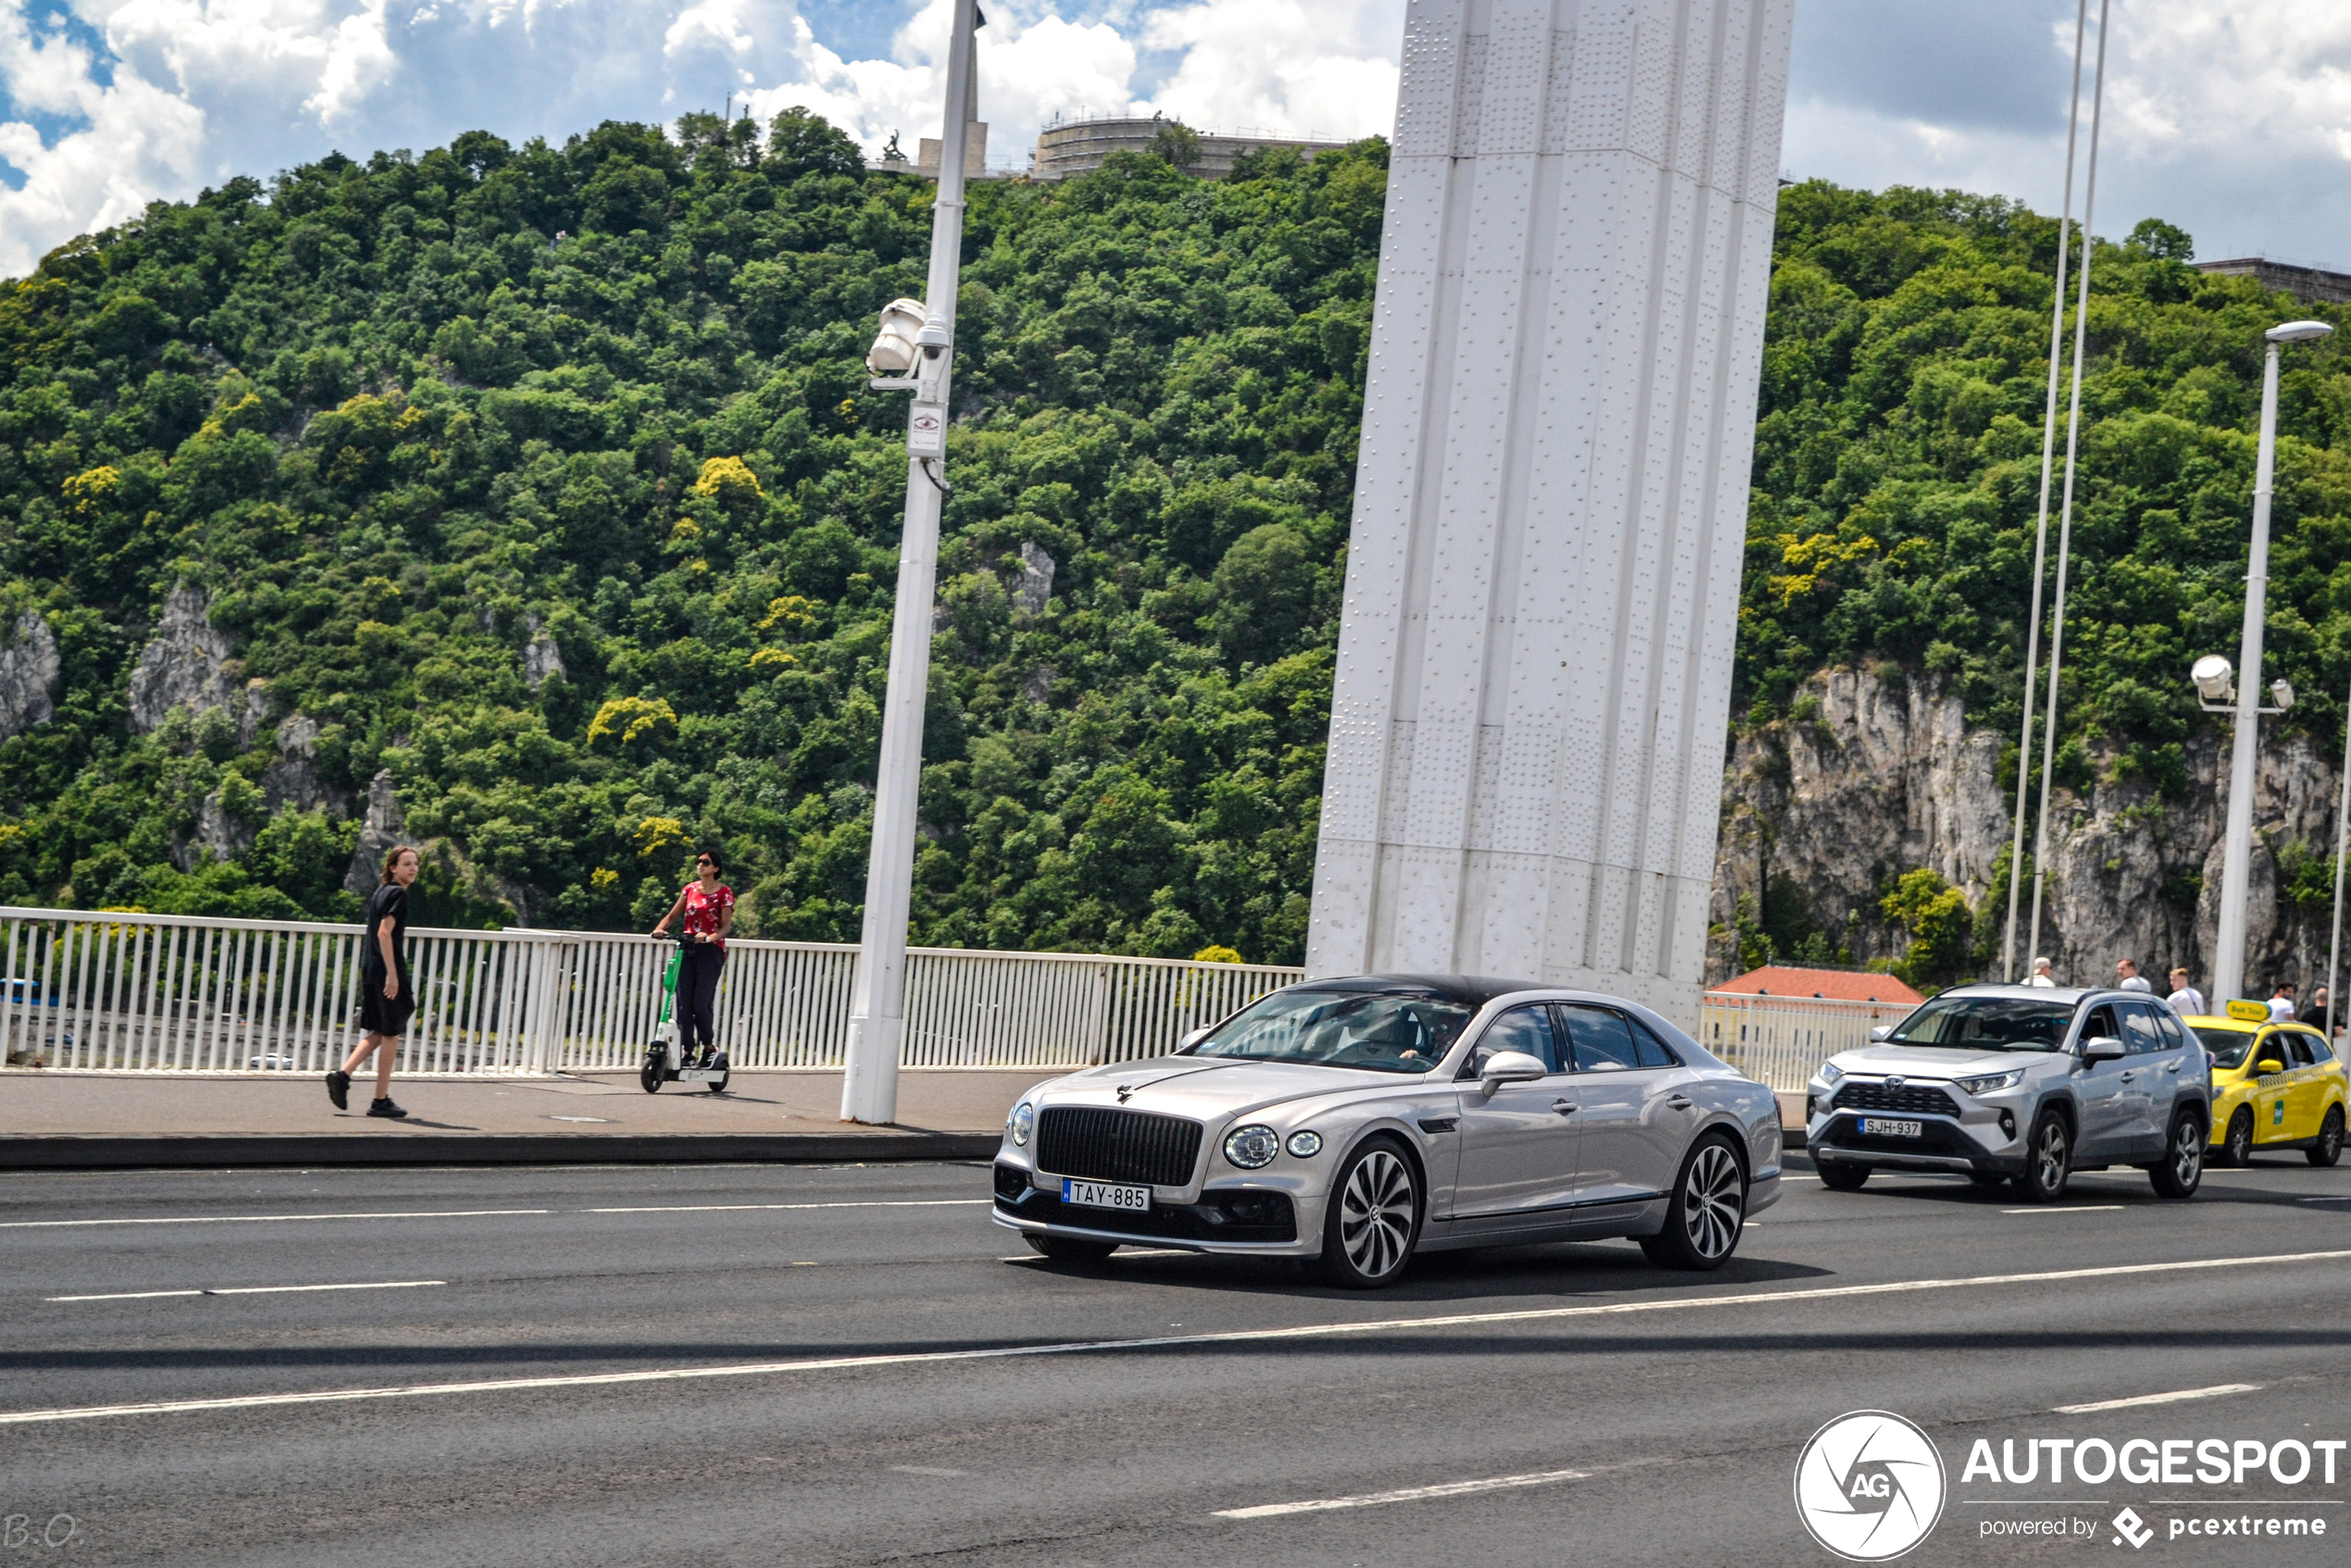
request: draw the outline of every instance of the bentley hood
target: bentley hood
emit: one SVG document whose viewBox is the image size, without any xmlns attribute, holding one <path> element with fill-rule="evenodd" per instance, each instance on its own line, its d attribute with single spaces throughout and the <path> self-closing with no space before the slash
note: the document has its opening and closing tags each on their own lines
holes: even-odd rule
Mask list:
<svg viewBox="0 0 2351 1568">
<path fill-rule="evenodd" d="M 1290 1101 L 1377 1089 L 1425 1085 L 1425 1078 L 1381 1072 L 1297 1064 L 1188 1057 L 1168 1057 L 1098 1066 L 1053 1081 L 1038 1091 L 1038 1104 L 1083 1103 L 1116 1104 L 1208 1122 L 1255 1112 Z"/>
</svg>

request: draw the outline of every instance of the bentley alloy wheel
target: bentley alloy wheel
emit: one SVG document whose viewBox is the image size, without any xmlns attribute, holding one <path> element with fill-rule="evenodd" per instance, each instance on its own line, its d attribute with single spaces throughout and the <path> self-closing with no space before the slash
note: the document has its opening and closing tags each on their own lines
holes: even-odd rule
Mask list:
<svg viewBox="0 0 2351 1568">
<path fill-rule="evenodd" d="M 1378 1138 L 1355 1150 L 1342 1169 L 1327 1211 L 1321 1271 L 1333 1282 L 1352 1288 L 1374 1288 L 1394 1282 L 1401 1274 L 1412 1254 L 1420 1224 L 1422 1198 L 1413 1168 L 1396 1145 Z"/>
<path fill-rule="evenodd" d="M 1747 1180 L 1733 1149 L 1720 1136 L 1710 1136 L 1697 1145 L 1686 1158 L 1669 1199 L 1665 1224 L 1658 1236 L 1640 1238 L 1640 1245 L 1651 1261 L 1669 1267 L 1709 1271 L 1721 1266 L 1733 1253 L 1743 1228 Z"/>
</svg>

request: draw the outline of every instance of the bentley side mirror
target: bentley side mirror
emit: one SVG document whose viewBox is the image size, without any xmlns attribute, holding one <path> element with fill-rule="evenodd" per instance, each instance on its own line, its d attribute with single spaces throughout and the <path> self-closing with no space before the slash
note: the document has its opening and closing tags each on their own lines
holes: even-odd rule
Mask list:
<svg viewBox="0 0 2351 1568">
<path fill-rule="evenodd" d="M 1176 1054 L 1188 1053 L 1210 1035 L 1213 1029 L 1213 1026 L 1202 1026 L 1192 1030 L 1182 1037 L 1176 1049 Z"/>
<path fill-rule="evenodd" d="M 2088 1039 L 2083 1043 L 2082 1059 L 2086 1063 L 2096 1063 L 2121 1059 L 2126 1053 L 2123 1042 L 2117 1037 L 2104 1036 Z"/>
<path fill-rule="evenodd" d="M 1488 1094 L 1504 1084 L 1535 1081 L 1549 1076 L 1549 1070 L 1540 1060 L 1526 1052 L 1506 1051 L 1498 1052 L 1487 1060 L 1480 1074 L 1481 1088 Z"/>
<path fill-rule="evenodd" d="M 1874 1026 L 1870 1029 L 1868 1039 L 1873 1043 L 1885 1041 L 1890 1038 L 1894 1030 L 1894 1026 L 1886 1025 Z"/>
</svg>

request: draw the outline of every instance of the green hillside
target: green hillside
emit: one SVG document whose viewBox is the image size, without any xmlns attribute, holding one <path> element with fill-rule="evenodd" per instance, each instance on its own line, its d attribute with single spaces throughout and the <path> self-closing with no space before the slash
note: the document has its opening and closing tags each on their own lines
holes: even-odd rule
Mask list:
<svg viewBox="0 0 2351 1568">
<path fill-rule="evenodd" d="M 58 648 L 53 716 L 0 743 L 0 901 L 260 915 L 346 915 L 344 876 L 370 780 L 388 772 L 417 836 L 450 846 L 429 880 L 434 918 L 618 928 L 651 920 L 696 842 L 722 842 L 760 935 L 854 939 L 902 494 L 902 402 L 865 391 L 860 359 L 879 304 L 922 289 L 930 186 L 866 170 L 845 137 L 796 111 L 768 129 L 688 116 L 674 131 L 611 123 L 557 147 L 469 134 L 427 155 L 323 159 L 264 185 L 246 180 L 64 247 L 0 296 L 0 643 L 39 616 Z M 925 943 L 1188 953 L 1213 940 L 1275 962 L 1301 953 L 1387 155 L 1376 141 L 1303 165 L 1282 154 L 1213 184 L 1132 155 L 1064 186 L 984 183 L 973 190 L 914 920 Z M 1884 657 L 1959 678 L 1979 717 L 2012 724 L 2030 544 L 2054 224 L 1993 200 L 1811 185 L 1784 191 L 1735 713 L 1772 723 L 1821 664 Z M 2117 737 L 2123 765 L 2168 777 L 2195 713 L 2179 678 L 2192 653 L 2233 646 L 2259 337 L 2283 303 L 2184 267 L 2185 237 L 2156 225 L 2100 252 L 2068 732 Z M 2351 538 L 2351 385 L 2327 348 L 2298 355 L 2289 384 L 2272 631 L 2286 673 L 2321 692 L 2351 675 L 2335 575 Z M 135 722 L 131 676 L 177 589 L 201 590 L 233 650 L 228 704 Z M 283 788 L 280 722 L 312 721 L 316 800 Z"/>
</svg>

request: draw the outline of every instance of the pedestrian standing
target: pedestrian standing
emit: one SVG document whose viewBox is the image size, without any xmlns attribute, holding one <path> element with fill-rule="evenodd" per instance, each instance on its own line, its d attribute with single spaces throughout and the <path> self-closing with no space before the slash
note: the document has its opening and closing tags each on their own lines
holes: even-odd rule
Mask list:
<svg viewBox="0 0 2351 1568">
<path fill-rule="evenodd" d="M 2124 990 L 2149 993 L 2153 991 L 2149 981 L 2139 974 L 2134 959 L 2123 958 L 2117 963 L 2118 988 Z"/>
<path fill-rule="evenodd" d="M 408 922 L 408 890 L 419 874 L 420 859 L 417 849 L 395 845 L 383 861 L 379 887 L 369 896 L 365 913 L 367 929 L 360 953 L 361 1025 L 364 1038 L 340 1069 L 327 1074 L 327 1089 L 337 1110 L 347 1110 L 352 1074 L 372 1052 L 377 1058 L 376 1093 L 367 1115 L 398 1119 L 408 1114 L 389 1098 L 391 1078 L 400 1039 L 412 1017 L 416 1005 L 404 943 Z"/>
<path fill-rule="evenodd" d="M 2171 1007 L 2183 1016 L 2208 1016 L 2208 1004 L 2202 993 L 2189 984 L 2189 971 L 2184 967 L 2174 967 L 2169 974 L 2173 989 L 2167 1000 Z"/>
<path fill-rule="evenodd" d="M 2056 983 L 2051 974 L 2051 961 L 2046 957 L 2035 957 L 2033 962 L 2031 977 L 2027 983 L 2031 986 L 2040 988 L 2054 988 Z"/>
<path fill-rule="evenodd" d="M 2272 997 L 2269 1001 L 2268 1005 L 2272 1022 L 2283 1022 L 2295 1018 L 2294 986 L 2290 983 L 2282 981 L 2277 986 Z"/>
<path fill-rule="evenodd" d="M 2331 998 L 2327 988 L 2321 985 L 2313 991 L 2308 1009 L 2303 1014 L 2303 1020 L 2330 1039 L 2332 1035 Z"/>
<path fill-rule="evenodd" d="M 681 1062 L 705 1066 L 715 1064 L 715 997 L 726 956 L 726 940 L 731 930 L 735 902 L 732 889 L 718 881 L 721 861 L 716 849 L 702 851 L 695 863 L 695 876 L 654 928 L 654 937 L 665 935 L 672 920 L 683 917 L 682 934 L 686 937 L 676 1002 L 680 1027 Z M 695 1064 L 696 1039 L 703 1054 Z"/>
</svg>

